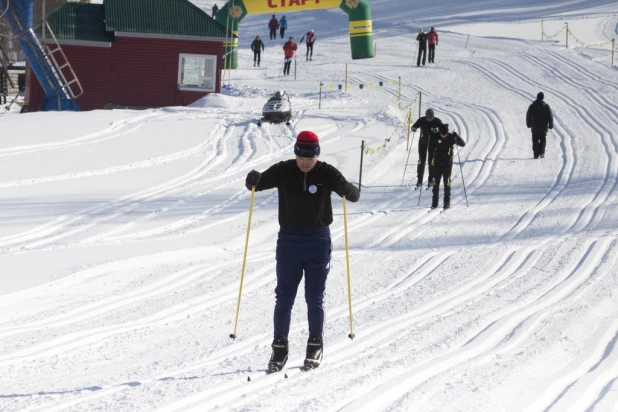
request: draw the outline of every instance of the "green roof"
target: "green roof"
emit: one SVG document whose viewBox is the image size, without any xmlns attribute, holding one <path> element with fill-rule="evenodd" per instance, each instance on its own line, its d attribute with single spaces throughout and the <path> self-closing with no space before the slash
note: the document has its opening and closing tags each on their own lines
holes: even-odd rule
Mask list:
<svg viewBox="0 0 618 412">
<path fill-rule="evenodd" d="M 92 41 L 111 42 L 114 34 L 107 31 L 104 23 L 105 14 L 103 5 L 95 4 L 68 3 L 50 14 L 47 18 L 48 23 L 58 40 L 77 40 Z M 40 34 L 40 26 L 37 26 L 37 34 Z"/>
<path fill-rule="evenodd" d="M 105 14 L 105 23 L 108 31 L 168 35 L 175 35 L 226 38 L 226 29 L 188 0 L 104 0 Z"/>
<path fill-rule="evenodd" d="M 47 20 L 55 35 L 58 40 L 72 40 L 109 42 L 113 41 L 115 32 L 140 33 L 158 35 L 207 37 L 226 39 L 226 28 L 217 22 L 196 6 L 186 0 L 104 0 L 104 4 L 97 4 L 67 3 L 49 15 Z M 41 35 L 40 24 L 36 29 L 37 35 Z"/>
</svg>

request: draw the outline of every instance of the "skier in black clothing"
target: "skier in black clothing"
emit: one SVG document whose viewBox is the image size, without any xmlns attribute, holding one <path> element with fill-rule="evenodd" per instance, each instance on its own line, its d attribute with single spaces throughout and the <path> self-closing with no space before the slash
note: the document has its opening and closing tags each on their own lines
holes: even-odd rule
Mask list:
<svg viewBox="0 0 618 412">
<path fill-rule="evenodd" d="M 262 51 L 264 51 L 264 44 L 260 38 L 258 34 L 255 39 L 252 43 L 251 46 L 251 50 L 253 51 L 254 55 L 254 67 L 256 66 L 256 62 L 258 67 L 260 66 L 261 54 Z"/>
<path fill-rule="evenodd" d="M 422 184 L 428 151 L 430 160 L 434 142 L 433 135 L 437 134 L 442 123 L 442 121 L 438 118 L 434 117 L 434 112 L 432 108 L 426 110 L 426 116 L 420 118 L 413 124 L 411 129 L 414 134 L 419 127 L 421 130 L 418 147 L 419 157 L 417 168 L 417 176 L 416 189 L 423 185 Z M 432 186 L 434 181 L 434 172 L 430 161 L 429 168 L 428 188 Z"/>
<path fill-rule="evenodd" d="M 420 66 L 421 60 L 421 54 L 422 56 L 422 63 L 424 66 L 426 62 L 427 46 L 427 40 L 428 38 L 426 32 L 425 34 L 422 28 L 420 28 L 416 39 L 418 43 L 419 41 L 418 50 L 417 67 Z"/>
<path fill-rule="evenodd" d="M 282 369 L 288 359 L 288 338 L 292 310 L 298 287 L 304 272 L 305 280 L 305 298 L 308 310 L 309 336 L 306 353 L 305 368 L 313 368 L 319 366 L 323 356 L 324 297 L 327 276 L 329 272 L 332 247 L 329 226 L 333 220 L 331 197 L 332 191 L 354 203 L 360 199 L 360 191 L 347 181 L 341 173 L 334 167 L 318 160 L 320 149 L 318 136 L 310 131 L 303 131 L 298 135 L 294 149 L 296 159 L 281 162 L 272 166 L 262 173 L 253 170 L 246 176 L 246 186 L 250 191 L 254 186 L 256 191 L 260 191 L 277 188 L 279 196 L 279 218 L 280 230 L 278 236 L 276 255 L 277 262 L 276 266 L 277 284 L 275 291 L 276 295 L 276 302 L 274 314 L 274 337 L 268 369 L 274 372 Z"/>
<path fill-rule="evenodd" d="M 548 129 L 553 129 L 553 115 L 550 106 L 544 102 L 544 93 L 540 91 L 537 95 L 537 100 L 532 103 L 527 110 L 526 119 L 527 128 L 531 128 L 533 145 L 533 153 L 535 159 L 544 158 L 546 143 L 546 137 Z"/>
<path fill-rule="evenodd" d="M 217 5 L 215 4 L 217 3 L 215 3 L 212 8 L 212 17 L 214 18 L 219 9 Z"/>
<path fill-rule="evenodd" d="M 443 179 L 444 187 L 444 201 L 443 205 L 444 209 L 450 208 L 451 183 L 450 179 L 452 170 L 453 162 L 454 146 L 457 145 L 461 147 L 465 146 L 465 141 L 455 132 L 449 133 L 449 128 L 448 124 L 442 124 L 439 129 L 439 133 L 435 138 L 435 144 L 433 150 L 431 162 L 433 166 L 435 181 L 433 189 L 433 195 L 431 209 L 438 208 L 439 198 L 439 193 L 440 179 Z"/>
</svg>

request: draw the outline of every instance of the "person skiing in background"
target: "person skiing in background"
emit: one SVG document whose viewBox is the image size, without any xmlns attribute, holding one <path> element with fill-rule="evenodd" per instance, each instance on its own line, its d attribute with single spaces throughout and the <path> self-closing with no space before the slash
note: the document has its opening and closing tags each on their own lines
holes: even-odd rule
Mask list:
<svg viewBox="0 0 618 412">
<path fill-rule="evenodd" d="M 450 209 L 451 181 L 451 176 L 453 163 L 454 147 L 456 145 L 464 147 L 466 143 L 456 132 L 449 133 L 449 124 L 442 124 L 439 128 L 439 133 L 435 138 L 435 142 L 433 149 L 431 162 L 433 166 L 433 171 L 435 179 L 435 183 L 433 187 L 433 195 L 431 208 L 434 209 L 438 207 L 439 197 L 440 180 L 442 179 L 444 184 L 444 194 L 443 209 Z"/>
<path fill-rule="evenodd" d="M 417 67 L 420 66 L 421 60 L 421 54 L 422 56 L 422 63 L 424 66 L 426 61 L 427 45 L 427 34 L 425 33 L 424 32 L 422 28 L 420 28 L 416 39 L 418 43 L 418 50 Z"/>
<path fill-rule="evenodd" d="M 301 45 L 306 36 L 307 41 L 306 44 L 307 45 L 306 60 L 312 60 L 313 48 L 314 43 L 316 39 L 315 32 L 314 34 L 314 29 L 311 29 L 310 31 L 304 34 L 300 41 Z"/>
<path fill-rule="evenodd" d="M 272 17 L 268 24 L 268 26 L 270 33 L 270 40 L 276 40 L 276 32 L 279 26 L 279 23 L 274 14 Z"/>
<path fill-rule="evenodd" d="M 254 67 L 256 66 L 256 62 L 258 67 L 260 66 L 261 54 L 262 51 L 264 51 L 264 44 L 261 40 L 258 34 L 252 43 L 251 46 L 251 50 L 253 51 L 254 55 L 253 64 L 254 62 Z"/>
<path fill-rule="evenodd" d="M 284 37 L 285 32 L 287 29 L 287 20 L 285 16 L 286 15 L 284 15 L 279 22 L 280 38 L 283 39 Z"/>
<path fill-rule="evenodd" d="M 291 63 L 292 59 L 295 55 L 297 48 L 297 44 L 294 42 L 293 37 L 290 37 L 288 41 L 284 44 L 283 48 L 285 57 L 284 62 L 284 66 L 283 75 L 289 75 L 290 71 Z"/>
<path fill-rule="evenodd" d="M 553 115 L 550 106 L 544 102 L 544 93 L 540 91 L 537 95 L 537 99 L 529 106 L 526 116 L 526 126 L 531 129 L 532 135 L 534 159 L 544 158 L 546 143 L 546 136 L 549 129 L 553 129 Z"/>
<path fill-rule="evenodd" d="M 215 3 L 212 8 L 212 17 L 214 18 L 219 9 L 216 3 Z"/>
<path fill-rule="evenodd" d="M 418 146 L 419 158 L 417 168 L 417 180 L 415 190 L 422 186 L 426 160 L 427 161 L 428 154 L 431 161 L 431 155 L 434 143 L 433 135 L 437 134 L 442 123 L 442 121 L 438 118 L 434 117 L 434 110 L 430 108 L 426 110 L 426 116 L 419 118 L 412 126 L 411 130 L 414 134 L 420 127 L 421 131 Z M 430 161 L 428 169 L 429 173 L 428 184 L 428 188 L 432 186 L 434 182 L 434 177 L 433 168 Z"/>
<path fill-rule="evenodd" d="M 429 46 L 429 55 L 428 57 L 429 63 L 434 63 L 435 57 L 435 48 L 438 44 L 438 34 L 432 26 L 431 29 L 429 33 L 427 33 L 428 42 Z"/>
<path fill-rule="evenodd" d="M 329 272 L 332 247 L 329 226 L 333 221 L 331 198 L 332 191 L 352 202 L 359 201 L 360 192 L 334 167 L 317 159 L 320 154 L 319 138 L 314 132 L 302 131 L 297 137 L 294 147 L 295 159 L 279 162 L 261 173 L 253 170 L 247 174 L 245 185 L 248 190 L 262 191 L 276 188 L 278 192 L 278 218 L 280 226 L 276 251 L 276 302 L 274 312 L 274 336 L 271 356 L 268 366 L 269 371 L 276 372 L 283 368 L 288 358 L 289 345 L 288 341 L 292 310 L 299 285 L 304 273 L 309 332 L 304 364 L 307 369 L 318 367 L 323 359 L 324 298 L 327 277 Z"/>
</svg>

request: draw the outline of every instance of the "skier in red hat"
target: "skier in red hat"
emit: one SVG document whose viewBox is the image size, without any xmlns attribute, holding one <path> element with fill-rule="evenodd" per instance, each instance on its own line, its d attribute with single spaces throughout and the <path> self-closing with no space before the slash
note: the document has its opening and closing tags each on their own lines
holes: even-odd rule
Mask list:
<svg viewBox="0 0 618 412">
<path fill-rule="evenodd" d="M 358 188 L 348 182 L 336 168 L 317 159 L 320 154 L 319 138 L 314 132 L 304 131 L 298 134 L 294 147 L 295 159 L 279 162 L 261 173 L 253 170 L 246 176 L 246 188 L 260 191 L 277 188 L 279 197 L 278 218 L 280 226 L 276 252 L 276 301 L 274 313 L 274 339 L 272 345 L 272 353 L 268 366 L 269 371 L 280 371 L 288 360 L 288 339 L 292 310 L 298 287 L 304 275 L 305 281 L 305 299 L 307 304 L 309 333 L 306 353 L 305 368 L 319 367 L 323 355 L 324 299 L 327 276 L 329 272 L 332 247 L 329 226 L 333 221 L 331 198 L 332 191 L 354 203 L 361 197 Z"/>
</svg>

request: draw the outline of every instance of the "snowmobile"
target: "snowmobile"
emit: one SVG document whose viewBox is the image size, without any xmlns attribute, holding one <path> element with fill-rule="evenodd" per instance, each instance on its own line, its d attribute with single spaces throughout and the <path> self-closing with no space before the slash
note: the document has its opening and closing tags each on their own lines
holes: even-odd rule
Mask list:
<svg viewBox="0 0 618 412">
<path fill-rule="evenodd" d="M 262 118 L 257 122 L 259 127 L 263 121 L 271 123 L 280 123 L 285 122 L 289 126 L 292 113 L 292 109 L 288 94 L 281 90 L 274 93 L 263 107 Z"/>
</svg>

